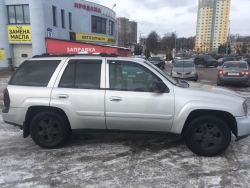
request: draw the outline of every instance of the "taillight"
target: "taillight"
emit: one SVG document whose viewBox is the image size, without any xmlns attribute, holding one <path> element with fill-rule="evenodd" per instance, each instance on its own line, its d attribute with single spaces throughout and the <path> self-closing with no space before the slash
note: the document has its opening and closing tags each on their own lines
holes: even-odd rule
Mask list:
<svg viewBox="0 0 250 188">
<path fill-rule="evenodd" d="M 248 71 L 244 71 L 240 74 L 245 75 L 249 75 L 249 72 Z"/>
<path fill-rule="evenodd" d="M 220 72 L 219 70 L 219 74 L 222 75 L 222 74 L 225 75 L 226 73 L 226 72 L 221 70 Z"/>
<path fill-rule="evenodd" d="M 8 108 L 9 108 L 10 104 L 10 99 L 8 89 L 6 89 L 8 88 L 4 89 L 3 94 L 3 98 L 4 106 Z"/>
</svg>

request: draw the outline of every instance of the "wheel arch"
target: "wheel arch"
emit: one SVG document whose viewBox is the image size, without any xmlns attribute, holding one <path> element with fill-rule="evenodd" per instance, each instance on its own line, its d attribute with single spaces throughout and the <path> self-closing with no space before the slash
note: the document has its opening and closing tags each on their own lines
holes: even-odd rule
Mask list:
<svg viewBox="0 0 250 188">
<path fill-rule="evenodd" d="M 188 116 L 184 124 L 181 134 L 183 135 L 188 126 L 191 121 L 197 117 L 199 117 L 203 115 L 210 115 L 215 116 L 219 118 L 220 118 L 226 122 L 230 129 L 232 131 L 235 136 L 237 136 L 237 123 L 235 117 L 230 113 L 225 111 L 215 110 L 193 110 Z"/>
<path fill-rule="evenodd" d="M 71 132 L 71 126 L 68 118 L 65 112 L 61 109 L 56 107 L 44 106 L 32 106 L 28 108 L 25 118 L 25 121 L 23 131 L 23 137 L 25 138 L 29 136 L 30 134 L 30 124 L 34 116 L 38 113 L 46 111 L 54 112 L 61 116 L 67 123 L 69 129 Z"/>
</svg>

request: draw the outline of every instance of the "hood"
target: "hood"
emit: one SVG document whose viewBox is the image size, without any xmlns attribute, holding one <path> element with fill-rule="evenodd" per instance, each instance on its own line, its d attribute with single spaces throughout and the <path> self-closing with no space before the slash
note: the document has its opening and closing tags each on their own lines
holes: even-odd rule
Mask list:
<svg viewBox="0 0 250 188">
<path fill-rule="evenodd" d="M 189 86 L 189 89 L 201 90 L 210 92 L 215 93 L 227 95 L 238 96 L 236 97 L 244 98 L 244 96 L 232 90 L 221 88 L 223 87 L 211 86 L 213 85 L 202 84 L 194 82 L 188 82 Z"/>
<path fill-rule="evenodd" d="M 160 60 L 158 61 L 154 61 L 150 60 L 151 63 L 156 63 L 160 62 Z"/>
<path fill-rule="evenodd" d="M 189 72 L 196 71 L 195 67 L 174 67 L 173 66 L 172 71 L 179 72 Z"/>
</svg>

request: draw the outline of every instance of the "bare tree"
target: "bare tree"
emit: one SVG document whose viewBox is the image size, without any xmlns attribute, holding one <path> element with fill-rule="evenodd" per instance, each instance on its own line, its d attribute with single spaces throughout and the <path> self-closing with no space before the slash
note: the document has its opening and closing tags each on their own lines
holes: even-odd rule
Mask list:
<svg viewBox="0 0 250 188">
<path fill-rule="evenodd" d="M 159 43 L 160 37 L 157 33 L 156 31 L 152 31 L 148 36 L 146 40 L 146 45 L 149 50 L 154 54 L 158 54 L 160 48 L 160 44 Z"/>
</svg>

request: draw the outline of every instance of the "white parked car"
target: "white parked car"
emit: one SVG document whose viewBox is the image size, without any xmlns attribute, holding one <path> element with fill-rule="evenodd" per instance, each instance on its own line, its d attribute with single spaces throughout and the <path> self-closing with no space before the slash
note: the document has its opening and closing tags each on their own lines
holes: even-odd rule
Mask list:
<svg viewBox="0 0 250 188">
<path fill-rule="evenodd" d="M 231 141 L 231 132 L 235 135 L 238 141 L 250 135 L 250 118 L 245 98 L 232 91 L 198 83 L 176 80 L 149 62 L 140 58 L 126 58 L 108 54 L 90 55 L 70 55 L 54 56 L 45 54 L 36 56 L 22 63 L 11 77 L 8 87 L 3 92 L 4 107 L 2 111 L 3 120 L 7 123 L 20 127 L 23 131 L 24 137 L 31 136 L 35 143 L 44 148 L 56 148 L 62 146 L 67 140 L 71 133 L 80 129 L 85 131 L 94 130 L 144 132 L 155 132 L 164 134 L 168 132 L 182 135 L 189 149 L 199 156 L 217 156 L 227 149 Z"/>
</svg>

